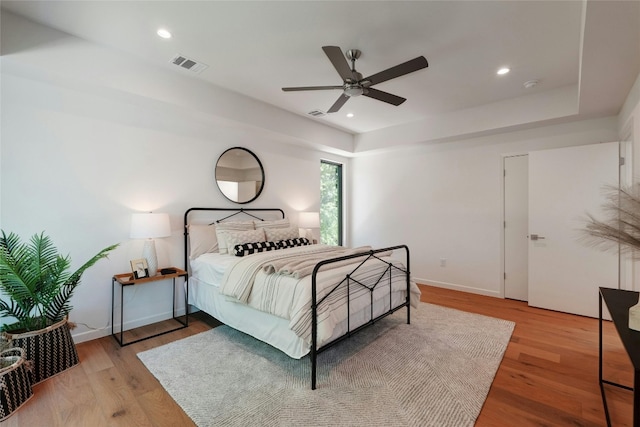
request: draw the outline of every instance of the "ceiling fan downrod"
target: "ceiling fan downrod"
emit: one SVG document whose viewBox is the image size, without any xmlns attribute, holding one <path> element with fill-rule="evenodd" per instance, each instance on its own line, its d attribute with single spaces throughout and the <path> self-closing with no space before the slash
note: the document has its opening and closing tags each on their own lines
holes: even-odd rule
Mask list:
<svg viewBox="0 0 640 427">
<path fill-rule="evenodd" d="M 362 78 L 362 74 L 356 71 L 355 67 L 355 63 L 357 59 L 361 56 L 361 51 L 357 49 L 350 49 L 346 51 L 346 56 L 351 62 L 352 81 L 345 82 L 344 89 L 344 93 L 346 96 L 353 97 L 359 96 L 364 93 L 364 89 L 360 83 L 360 81 Z"/>
</svg>

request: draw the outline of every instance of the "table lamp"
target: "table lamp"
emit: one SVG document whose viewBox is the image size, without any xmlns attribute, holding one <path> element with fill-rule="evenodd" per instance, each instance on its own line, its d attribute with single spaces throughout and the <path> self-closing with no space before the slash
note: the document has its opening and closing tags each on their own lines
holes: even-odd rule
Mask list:
<svg viewBox="0 0 640 427">
<path fill-rule="evenodd" d="M 299 212 L 299 227 L 306 230 L 305 237 L 309 238 L 313 241 L 313 233 L 311 229 L 320 228 L 320 221 L 319 212 Z"/>
<path fill-rule="evenodd" d="M 169 237 L 171 234 L 169 215 L 165 213 L 134 213 L 132 216 L 130 238 L 141 238 L 146 239 L 144 244 L 142 257 L 147 259 L 147 262 L 150 276 L 156 276 L 158 269 L 158 265 L 154 238 L 160 238 Z"/>
</svg>

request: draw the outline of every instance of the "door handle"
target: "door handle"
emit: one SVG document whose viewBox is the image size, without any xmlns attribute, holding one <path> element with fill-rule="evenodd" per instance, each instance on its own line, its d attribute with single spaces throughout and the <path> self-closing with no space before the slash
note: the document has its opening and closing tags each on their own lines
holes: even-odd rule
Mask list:
<svg viewBox="0 0 640 427">
<path fill-rule="evenodd" d="M 530 237 L 531 240 L 534 241 L 545 239 L 545 237 L 544 236 L 540 236 L 536 234 L 531 234 Z"/>
</svg>

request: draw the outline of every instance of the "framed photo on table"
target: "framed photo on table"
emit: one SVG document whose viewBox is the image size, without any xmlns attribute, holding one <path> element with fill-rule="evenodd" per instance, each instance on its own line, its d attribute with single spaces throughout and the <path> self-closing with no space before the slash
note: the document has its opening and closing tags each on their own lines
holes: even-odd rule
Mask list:
<svg viewBox="0 0 640 427">
<path fill-rule="evenodd" d="M 135 259 L 130 261 L 133 274 L 135 279 L 139 279 L 149 277 L 149 273 L 148 266 L 146 258 L 139 259 Z"/>
</svg>

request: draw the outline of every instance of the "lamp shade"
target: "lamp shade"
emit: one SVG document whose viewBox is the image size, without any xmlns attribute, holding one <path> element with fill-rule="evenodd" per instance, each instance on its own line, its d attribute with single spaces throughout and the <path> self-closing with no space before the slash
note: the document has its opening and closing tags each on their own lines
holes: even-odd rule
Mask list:
<svg viewBox="0 0 640 427">
<path fill-rule="evenodd" d="M 299 222 L 298 226 L 301 228 L 307 229 L 320 228 L 320 221 L 319 212 L 299 212 Z"/>
<path fill-rule="evenodd" d="M 171 235 L 171 231 L 169 217 L 168 213 L 132 213 L 130 237 L 133 238 L 159 238 L 168 237 Z"/>
</svg>

